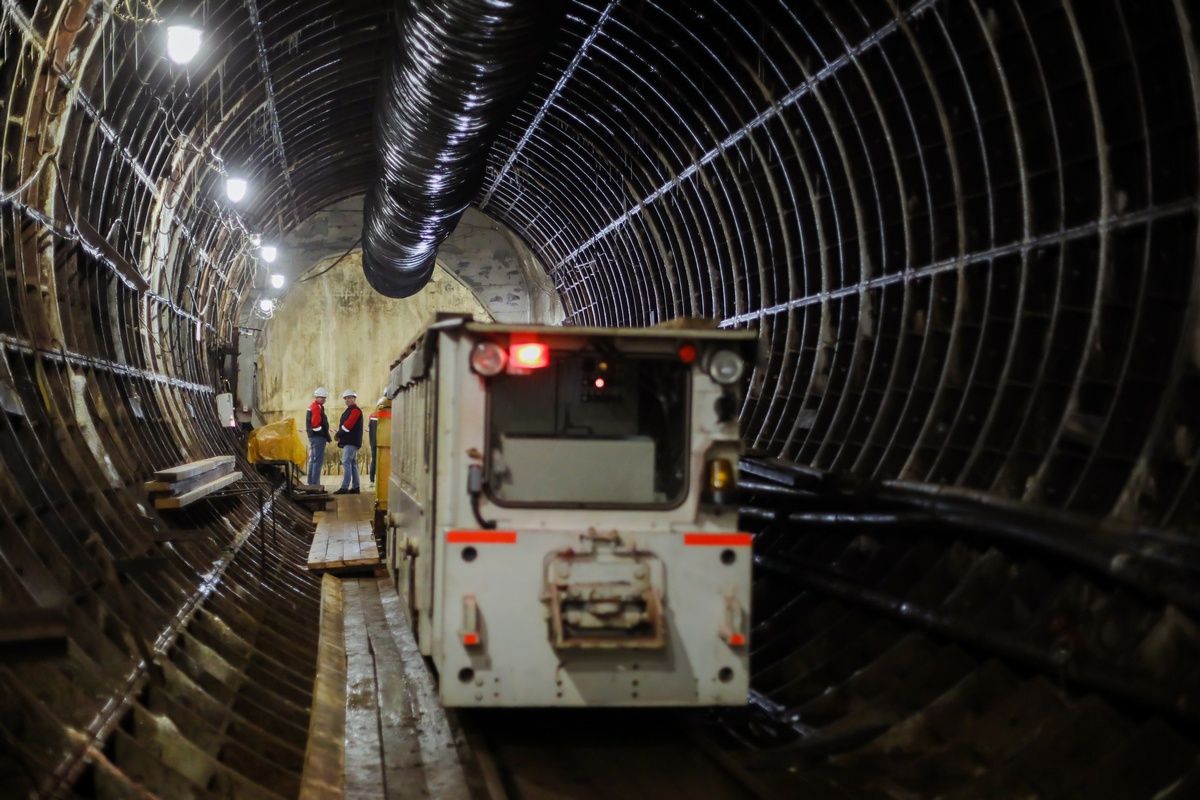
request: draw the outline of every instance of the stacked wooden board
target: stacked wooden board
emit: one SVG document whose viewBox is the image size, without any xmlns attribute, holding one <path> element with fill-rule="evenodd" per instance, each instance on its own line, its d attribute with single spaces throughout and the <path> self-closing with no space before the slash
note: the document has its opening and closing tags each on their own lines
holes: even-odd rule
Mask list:
<svg viewBox="0 0 1200 800">
<path fill-rule="evenodd" d="M 218 456 L 154 472 L 155 480 L 143 484 L 156 509 L 169 509 L 180 508 L 210 495 L 242 478 L 242 472 L 234 470 L 235 460 L 234 456 Z"/>
<path fill-rule="evenodd" d="M 317 572 L 347 573 L 354 572 L 371 572 L 382 565 L 372 528 L 371 519 L 373 512 L 372 495 L 340 495 L 336 511 L 314 513 L 316 528 L 307 561 L 308 569 Z"/>
</svg>

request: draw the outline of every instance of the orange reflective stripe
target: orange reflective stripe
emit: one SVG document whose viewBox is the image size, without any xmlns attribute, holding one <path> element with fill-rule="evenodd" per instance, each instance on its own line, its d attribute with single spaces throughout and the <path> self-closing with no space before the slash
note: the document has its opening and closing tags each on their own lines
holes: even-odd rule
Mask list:
<svg viewBox="0 0 1200 800">
<path fill-rule="evenodd" d="M 518 534 L 514 531 L 461 530 L 459 531 L 448 531 L 446 539 L 447 543 L 464 544 L 516 544 Z"/>
<path fill-rule="evenodd" d="M 378 419 L 388 419 L 392 418 L 392 414 L 391 410 L 378 411 L 376 415 Z"/>
<path fill-rule="evenodd" d="M 684 535 L 684 544 L 689 545 L 730 547 L 735 546 L 750 546 L 754 537 L 747 533 L 717 534 L 689 533 Z"/>
</svg>

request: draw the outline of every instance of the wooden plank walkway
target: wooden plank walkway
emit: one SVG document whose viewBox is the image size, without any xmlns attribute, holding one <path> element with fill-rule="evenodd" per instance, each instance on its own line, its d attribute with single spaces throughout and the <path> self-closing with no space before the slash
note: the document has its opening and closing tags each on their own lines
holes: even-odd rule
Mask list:
<svg viewBox="0 0 1200 800">
<path fill-rule="evenodd" d="M 407 800 L 469 800 L 470 793 L 446 713 L 438 704 L 433 680 L 420 655 L 399 598 L 387 578 L 340 579 L 326 573 L 322 585 L 322 611 L 320 651 L 310 735 L 300 793 L 301 800 L 321 798 Z"/>
<path fill-rule="evenodd" d="M 371 572 L 383 566 L 372 530 L 373 504 L 373 495 L 369 494 L 337 495 L 335 511 L 315 511 L 316 529 L 307 560 L 308 569 L 317 572 L 332 572 L 340 574 L 359 572 Z"/>
<path fill-rule="evenodd" d="M 300 796 L 301 800 L 316 800 L 344 797 L 343 784 L 345 733 L 346 657 L 343 631 L 343 600 L 340 579 L 327 574 L 323 579 L 317 671 L 314 686 L 314 695 Z"/>
</svg>

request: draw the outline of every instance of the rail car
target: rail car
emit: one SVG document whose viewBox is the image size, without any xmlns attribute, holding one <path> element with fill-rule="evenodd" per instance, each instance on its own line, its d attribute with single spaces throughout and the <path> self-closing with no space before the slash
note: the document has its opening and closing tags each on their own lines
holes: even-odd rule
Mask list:
<svg viewBox="0 0 1200 800">
<path fill-rule="evenodd" d="M 734 490 L 740 443 L 738 412 L 757 350 L 752 331 L 579 328 L 482 324 L 458 319 L 435 322 L 392 367 L 381 436 L 378 525 L 386 529 L 388 571 L 407 608 L 421 650 L 438 672 L 441 699 L 448 707 L 742 705 L 748 694 L 751 537 L 738 531 Z"/>
</svg>

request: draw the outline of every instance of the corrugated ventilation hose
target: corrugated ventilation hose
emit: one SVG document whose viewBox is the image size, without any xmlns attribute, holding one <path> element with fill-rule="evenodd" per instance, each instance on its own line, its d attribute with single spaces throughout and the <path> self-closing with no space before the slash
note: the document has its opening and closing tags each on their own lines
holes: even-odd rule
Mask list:
<svg viewBox="0 0 1200 800">
<path fill-rule="evenodd" d="M 482 182 L 487 152 L 498 129 L 528 85 L 559 23 L 559 4 L 528 0 L 411 0 L 397 3 L 394 25 L 394 50 L 377 98 L 374 131 L 380 172 L 366 199 L 364 211 L 363 266 L 368 281 L 377 291 L 391 297 L 408 297 L 421 290 L 432 275 L 437 247 L 452 231 Z"/>
</svg>

